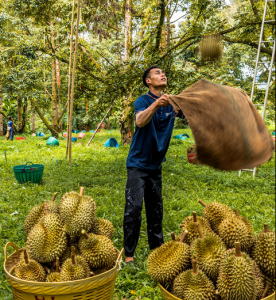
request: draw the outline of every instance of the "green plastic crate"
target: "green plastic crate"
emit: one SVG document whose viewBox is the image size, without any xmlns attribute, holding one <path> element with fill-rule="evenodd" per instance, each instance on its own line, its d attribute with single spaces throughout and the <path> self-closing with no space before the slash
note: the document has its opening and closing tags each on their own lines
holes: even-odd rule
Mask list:
<svg viewBox="0 0 276 300">
<path fill-rule="evenodd" d="M 24 183 L 28 182 L 35 183 L 40 183 L 41 180 L 43 175 L 44 165 L 40 164 L 33 164 L 32 162 L 28 162 L 24 165 L 13 166 L 13 170 L 18 183 Z"/>
</svg>

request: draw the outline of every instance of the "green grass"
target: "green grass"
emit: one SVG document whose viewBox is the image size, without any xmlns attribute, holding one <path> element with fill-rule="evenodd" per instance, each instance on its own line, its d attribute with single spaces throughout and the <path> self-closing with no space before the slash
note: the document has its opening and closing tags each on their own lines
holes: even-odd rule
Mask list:
<svg viewBox="0 0 276 300">
<path fill-rule="evenodd" d="M 0 137 L 0 181 L 1 185 L 0 204 L 0 244 L 1 250 L 8 241 L 12 241 L 20 248 L 25 246 L 26 237 L 23 228 L 24 219 L 31 208 L 45 200 L 50 200 L 53 192 L 59 192 L 57 202 L 66 191 L 79 190 L 80 186 L 85 186 L 85 194 L 92 196 L 97 204 L 97 216 L 110 219 L 116 228 L 113 240 L 117 248 L 121 250 L 123 243 L 123 227 L 124 197 L 126 178 L 126 169 L 125 162 L 130 146 L 122 146 L 118 149 L 104 147 L 104 142 L 111 137 L 115 137 L 119 142 L 120 138 L 119 131 L 114 131 L 97 134 L 89 148 L 84 147 L 92 134 L 88 134 L 82 146 L 73 145 L 73 163 L 70 167 L 65 158 L 65 149 L 66 143 L 64 139 L 59 139 L 60 147 L 46 147 L 47 136 L 43 138 L 27 136 L 26 141 L 5 141 L 4 137 Z M 268 223 L 271 228 L 275 228 L 275 203 L 274 199 L 275 157 L 268 163 L 260 167 L 258 176 L 254 180 L 251 173 L 244 171 L 239 179 L 238 172 L 228 172 L 218 171 L 205 166 L 196 166 L 188 163 L 186 155 L 186 148 L 194 143 L 193 138 L 186 141 L 172 139 L 167 155 L 167 162 L 163 164 L 164 232 L 165 240 L 169 240 L 171 231 L 179 233 L 179 225 L 185 217 L 196 211 L 200 215 L 203 207 L 196 202 L 199 197 L 207 203 L 214 200 L 227 204 L 232 208 L 239 208 L 240 214 L 245 216 L 251 221 L 256 233 L 261 230 L 264 222 Z M 138 298 L 159 300 L 163 299 L 156 284 L 147 274 L 146 261 L 149 251 L 147 240 L 145 215 L 143 210 L 143 219 L 139 243 L 135 256 L 139 268 L 137 272 L 129 268 L 122 270 L 117 278 L 114 297 L 116 300 L 125 298 L 134 299 Z M 45 166 L 42 184 L 18 184 L 14 176 L 12 167 L 16 165 L 25 164 L 28 160 Z M 13 298 L 2 267 L 0 271 L 0 299 L 7 300 Z M 174 130 L 174 135 L 186 132 L 191 136 L 191 131 L 188 129 Z M 0 250 L 0 265 L 4 264 L 4 252 Z M 7 164 L 5 161 L 4 150 L 7 154 Z M 13 252 L 10 248 L 9 254 Z"/>
</svg>

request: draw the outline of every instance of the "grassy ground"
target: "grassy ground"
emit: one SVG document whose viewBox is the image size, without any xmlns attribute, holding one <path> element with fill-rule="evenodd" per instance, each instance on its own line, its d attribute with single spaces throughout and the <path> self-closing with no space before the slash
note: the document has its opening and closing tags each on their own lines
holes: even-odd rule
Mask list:
<svg viewBox="0 0 276 300">
<path fill-rule="evenodd" d="M 97 215 L 112 221 L 116 229 L 113 241 L 118 249 L 122 249 L 123 241 L 123 232 L 122 228 L 124 205 L 124 192 L 126 180 L 126 170 L 125 163 L 128 152 L 130 146 L 122 146 L 118 149 L 104 147 L 104 142 L 111 137 L 115 137 L 119 142 L 120 136 L 118 131 L 105 132 L 96 135 L 90 147 L 84 147 L 90 135 L 89 133 L 82 145 L 73 144 L 73 163 L 70 167 L 65 159 L 65 140 L 60 139 L 60 147 L 52 147 L 46 146 L 46 138 L 27 136 L 26 141 L 5 141 L 3 137 L 0 138 L 0 180 L 1 184 L 0 203 L 0 249 L 9 241 L 13 241 L 19 248 L 25 246 L 26 237 L 23 228 L 23 222 L 29 210 L 34 206 L 46 200 L 50 200 L 53 192 L 59 192 L 58 199 L 67 191 L 78 190 L 80 186 L 85 186 L 85 194 L 92 196 L 97 204 Z M 240 214 L 244 215 L 252 222 L 255 232 L 259 231 L 265 221 L 271 227 L 275 228 L 275 191 L 274 187 L 275 179 L 275 157 L 268 163 L 259 168 L 258 178 L 253 179 L 251 173 L 243 172 L 240 179 L 237 172 L 227 172 L 217 171 L 208 167 L 191 165 L 187 162 L 186 148 L 194 143 L 193 137 L 186 141 L 172 139 L 167 156 L 167 162 L 163 164 L 164 231 L 165 239 L 169 240 L 171 231 L 178 233 L 181 221 L 193 211 L 202 212 L 202 208 L 197 202 L 198 197 L 207 203 L 216 200 L 226 204 L 233 208 L 239 208 Z M 143 219 L 139 243 L 135 256 L 138 270 L 126 269 L 122 270 L 117 278 L 114 299 L 137 298 L 158 300 L 163 299 L 155 282 L 147 275 L 146 260 L 149 253 L 147 241 L 145 215 L 143 210 Z M 45 166 L 42 184 L 18 184 L 14 176 L 12 167 L 16 165 L 25 164 L 28 160 Z M 0 267 L 0 300 L 8 300 L 13 298 L 2 267 Z M 187 133 L 191 135 L 190 129 L 183 130 L 177 129 L 173 134 Z M 0 263 L 3 267 L 4 257 L 2 249 L 0 255 Z M 7 155 L 7 164 L 5 161 L 4 150 Z"/>
</svg>

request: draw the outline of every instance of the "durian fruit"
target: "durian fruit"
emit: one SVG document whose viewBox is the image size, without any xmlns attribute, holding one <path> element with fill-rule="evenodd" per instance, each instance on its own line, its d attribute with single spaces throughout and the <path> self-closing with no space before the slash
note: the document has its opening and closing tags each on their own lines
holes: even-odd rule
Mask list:
<svg viewBox="0 0 276 300">
<path fill-rule="evenodd" d="M 106 267 L 112 267 L 117 257 L 117 252 L 113 244 L 110 239 L 105 236 L 100 235 L 96 235 L 92 233 L 89 235 L 82 229 L 82 236 L 79 242 L 79 248 L 83 257 L 85 258 L 92 269 L 98 269 Z"/>
<path fill-rule="evenodd" d="M 230 216 L 221 222 L 218 229 L 219 236 L 221 237 L 225 244 L 228 249 L 233 247 L 235 246 L 235 242 L 240 242 L 242 251 L 248 251 L 251 247 L 253 245 L 254 239 L 254 234 L 252 228 L 247 224 L 246 224 L 244 220 L 239 217 L 241 216 Z"/>
<path fill-rule="evenodd" d="M 113 267 L 103 267 L 105 268 L 97 269 L 92 269 L 93 274 L 95 275 L 99 275 L 105 272 L 106 272 L 112 268 Z"/>
<path fill-rule="evenodd" d="M 198 216 L 197 217 L 196 212 L 192 212 L 193 216 L 186 217 L 180 226 L 181 230 L 182 228 L 182 232 L 180 235 L 176 237 L 176 240 L 180 240 L 181 235 L 186 229 L 189 233 L 186 239 L 186 243 L 190 245 L 192 241 L 199 237 L 199 234 L 197 226 L 198 222 L 201 225 L 202 231 L 205 236 L 208 232 L 213 232 L 213 230 L 211 229 L 209 221 L 203 217 Z"/>
<path fill-rule="evenodd" d="M 227 249 L 222 240 L 219 236 L 212 232 L 208 233 L 204 236 L 202 232 L 200 224 L 198 224 L 199 238 L 193 241 L 191 245 L 191 255 L 196 258 L 198 267 L 214 282 L 216 282 L 218 276 L 219 270 L 219 264 L 222 257 L 224 253 Z"/>
<path fill-rule="evenodd" d="M 66 249 L 62 255 L 60 259 L 60 262 L 62 266 L 63 264 L 67 259 L 71 257 L 71 247 L 74 246 L 75 248 L 75 255 L 81 255 L 81 253 L 78 247 L 78 245 L 73 245 L 66 247 Z"/>
<path fill-rule="evenodd" d="M 183 300 L 213 300 L 215 293 L 215 289 L 214 285 L 211 280 L 207 277 L 203 271 L 197 268 L 197 263 L 196 259 L 192 259 L 192 269 L 187 270 L 179 274 L 174 280 L 172 290 L 172 294 L 179 298 Z"/>
<path fill-rule="evenodd" d="M 26 234 L 27 235 L 34 226 L 35 225 L 44 217 L 44 204 L 43 204 L 36 206 L 31 209 L 26 218 L 24 224 L 24 230 Z M 58 193 L 54 193 L 51 200 L 47 202 L 49 212 L 52 213 L 59 213 L 59 205 L 56 203 L 54 201 Z"/>
<path fill-rule="evenodd" d="M 97 235 L 102 235 L 107 237 L 110 239 L 112 239 L 114 232 L 114 228 L 113 224 L 109 220 L 100 218 L 96 218 L 93 226 L 91 232 Z"/>
<path fill-rule="evenodd" d="M 222 55 L 222 49 L 221 38 L 219 34 L 211 34 L 213 35 L 208 35 L 201 38 L 200 44 L 199 51 L 201 54 L 201 59 L 202 63 L 204 63 L 208 61 L 213 61 L 219 59 L 221 59 Z"/>
<path fill-rule="evenodd" d="M 197 148 L 195 144 L 193 145 L 189 147 L 188 146 L 187 153 L 197 153 Z"/>
<path fill-rule="evenodd" d="M 39 262 L 46 263 L 55 261 L 56 257 L 60 257 L 66 249 L 67 242 L 67 238 L 66 234 L 64 230 L 64 226 L 63 222 L 61 218 L 58 214 L 53 213 L 49 213 L 47 204 L 45 201 L 44 206 L 45 212 L 45 216 L 41 219 L 39 223 L 34 226 L 28 235 L 27 240 L 27 248 L 30 258 L 34 259 Z"/>
<path fill-rule="evenodd" d="M 264 276 L 260 270 L 257 264 L 254 260 L 253 261 L 252 259 L 254 268 L 256 279 L 256 291 L 257 289 L 256 298 L 253 300 L 259 300 L 264 298 L 265 297 L 265 293 L 268 291 L 265 291 L 264 286 L 264 282 L 263 280 Z M 268 287 L 267 288 L 268 290 Z"/>
<path fill-rule="evenodd" d="M 245 252 L 241 252 L 241 246 L 239 242 L 237 242 L 234 249 L 227 250 L 224 254 L 222 259 L 220 263 L 220 267 L 219 276 L 217 282 L 217 287 L 222 300 L 254 300 L 260 292 L 258 289 L 260 288 L 258 278 L 257 280 L 256 271 L 253 260 Z"/>
<path fill-rule="evenodd" d="M 210 223 L 211 227 L 212 228 L 214 232 L 218 234 L 218 228 L 221 222 L 225 219 L 230 216 L 235 216 L 235 215 L 231 208 L 230 208 L 226 205 L 216 202 L 212 202 L 207 205 L 203 201 L 199 199 L 198 202 L 202 205 L 204 206 L 203 213 L 202 211 L 202 216 L 206 218 Z"/>
<path fill-rule="evenodd" d="M 55 272 L 50 272 L 52 273 L 47 274 L 46 278 L 46 282 L 61 282 L 60 270 L 60 266 L 59 259 L 57 256 L 56 261 L 56 268 Z"/>
<path fill-rule="evenodd" d="M 163 244 L 159 247 L 153 250 L 150 254 L 147 261 L 148 271 L 149 275 L 156 281 L 162 284 L 170 284 L 177 275 L 188 268 L 189 268 L 190 264 L 190 248 L 188 244 L 184 243 L 185 238 L 186 238 L 189 232 L 185 231 L 182 236 L 180 242 L 174 240 L 167 242 Z"/>
<path fill-rule="evenodd" d="M 29 259 L 28 254 L 26 249 L 24 249 L 24 259 L 20 259 L 16 266 L 14 270 L 15 274 L 15 276 L 19 278 L 27 281 L 31 281 L 44 282 L 46 278 L 46 274 L 44 269 L 41 264 L 40 264 L 36 261 L 32 259 Z"/>
<path fill-rule="evenodd" d="M 80 255 L 75 255 L 75 249 L 73 245 L 71 248 L 71 257 L 66 260 L 62 266 L 60 274 L 61 281 L 71 281 L 83 279 L 89 277 L 90 273 L 89 265 L 85 259 L 85 258 Z"/>
<path fill-rule="evenodd" d="M 263 273 L 269 278 L 275 278 L 275 232 L 271 230 L 270 229 L 269 231 L 268 224 L 264 224 L 264 230 L 263 230 L 257 235 L 256 239 L 256 243 L 253 250 L 252 255 L 253 258 L 256 262 Z"/>
<path fill-rule="evenodd" d="M 63 195 L 61 199 L 60 204 L 59 211 L 60 209 L 60 214 L 65 223 L 65 232 L 72 236 L 80 235 L 82 229 L 89 231 L 92 227 L 95 222 L 96 205 L 94 201 L 91 197 L 87 196 L 83 196 L 84 187 L 81 187 L 80 194 L 73 192 L 69 192 Z"/>
</svg>

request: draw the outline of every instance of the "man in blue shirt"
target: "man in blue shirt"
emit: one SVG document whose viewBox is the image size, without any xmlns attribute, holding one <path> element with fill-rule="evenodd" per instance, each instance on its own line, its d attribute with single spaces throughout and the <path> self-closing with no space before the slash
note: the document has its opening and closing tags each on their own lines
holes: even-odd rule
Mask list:
<svg viewBox="0 0 276 300">
<path fill-rule="evenodd" d="M 136 128 L 132 140 L 129 153 L 126 164 L 128 177 L 126 186 L 125 195 L 126 200 L 124 218 L 124 246 L 126 259 L 126 263 L 134 265 L 133 258 L 139 237 L 141 222 L 141 213 L 144 198 L 146 211 L 148 240 L 150 249 L 158 248 L 163 242 L 163 233 L 162 226 L 163 212 L 162 189 L 162 178 L 161 163 L 165 161 L 165 155 L 168 149 L 174 125 L 175 115 L 173 108 L 168 101 L 168 95 L 162 93 L 167 85 L 167 79 L 163 71 L 157 66 L 151 66 L 143 73 L 143 82 L 145 86 L 149 88 L 149 92 L 145 95 L 140 96 L 134 103 Z M 178 116 L 182 116 L 181 112 Z"/>
<path fill-rule="evenodd" d="M 13 141 L 14 131 L 14 127 L 12 119 L 12 117 L 9 117 L 7 129 L 7 131 L 11 132 L 10 133 L 9 137 L 11 141 Z"/>
</svg>

